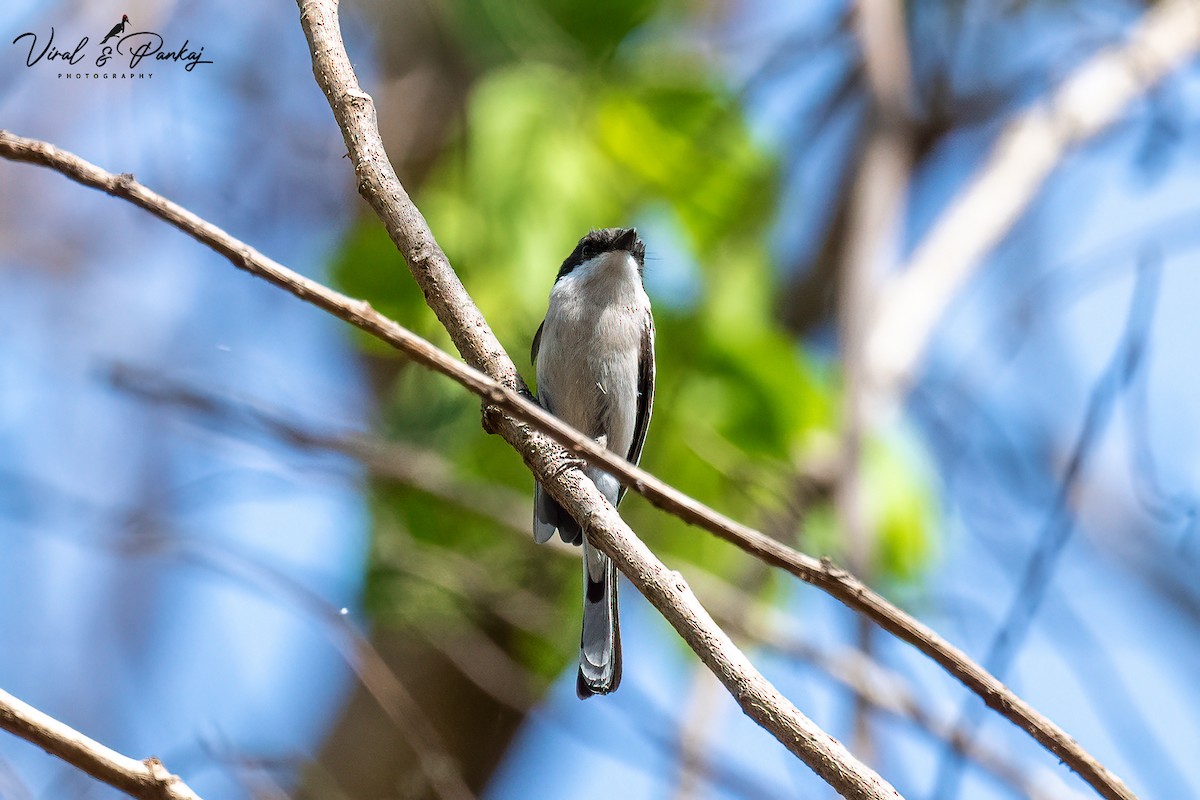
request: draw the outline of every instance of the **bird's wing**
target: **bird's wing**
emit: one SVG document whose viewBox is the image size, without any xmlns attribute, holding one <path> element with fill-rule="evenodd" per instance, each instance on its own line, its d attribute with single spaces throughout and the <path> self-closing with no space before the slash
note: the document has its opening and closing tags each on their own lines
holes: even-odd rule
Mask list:
<svg viewBox="0 0 1200 800">
<path fill-rule="evenodd" d="M 655 383 L 655 357 L 654 353 L 655 333 L 652 315 L 647 311 L 640 349 L 638 375 L 638 397 L 634 433 L 629 451 L 626 459 L 635 465 L 639 463 L 652 413 Z M 617 504 L 619 504 L 626 491 L 626 487 L 622 486 L 617 494 Z"/>
<path fill-rule="evenodd" d="M 544 319 L 538 328 L 533 339 L 531 351 L 531 362 L 536 366 L 537 357 L 540 346 L 540 341 L 544 328 L 545 322 Z"/>
</svg>

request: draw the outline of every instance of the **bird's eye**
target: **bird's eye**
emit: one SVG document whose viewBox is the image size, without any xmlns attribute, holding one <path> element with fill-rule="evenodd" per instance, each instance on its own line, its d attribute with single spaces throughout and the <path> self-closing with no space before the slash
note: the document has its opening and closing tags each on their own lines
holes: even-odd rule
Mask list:
<svg viewBox="0 0 1200 800">
<path fill-rule="evenodd" d="M 581 257 L 583 261 L 589 260 L 593 255 L 593 248 L 589 245 L 583 245 L 581 252 Z"/>
</svg>

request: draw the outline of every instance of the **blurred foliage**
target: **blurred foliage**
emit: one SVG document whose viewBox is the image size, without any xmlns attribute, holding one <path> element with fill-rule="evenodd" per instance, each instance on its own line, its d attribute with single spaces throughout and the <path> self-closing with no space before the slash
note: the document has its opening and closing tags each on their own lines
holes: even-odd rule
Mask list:
<svg viewBox="0 0 1200 800">
<path fill-rule="evenodd" d="M 777 162 L 751 135 L 732 94 L 697 55 L 659 33 L 676 8 L 647 0 L 592 6 L 557 0 L 512 4 L 497 1 L 457 5 L 452 16 L 459 39 L 479 70 L 461 129 L 415 197 L 439 241 L 493 328 L 534 386 L 528 355 L 558 265 L 582 234 L 593 227 L 638 223 L 648 244 L 647 272 L 674 271 L 696 287 L 694 302 L 652 293 L 658 332 L 658 391 L 643 466 L 672 484 L 738 520 L 765 527 L 768 520 L 791 520 L 778 534 L 806 549 L 838 554 L 827 498 L 819 498 L 806 524 L 794 513 L 796 476 L 835 449 L 840 400 L 835 372 L 791 339 L 773 317 L 777 285 L 765 243 L 776 200 Z M 500 635 L 487 612 L 487 586 L 473 604 L 405 568 L 406 554 L 419 544 L 455 550 L 484 565 L 494 580 L 554 597 L 571 609 L 578 593 L 577 565 L 519 546 L 483 517 L 403 487 L 378 487 L 375 498 L 379 532 L 371 590 L 372 609 L 381 620 L 443 628 L 470 623 Z M 447 381 L 401 366 L 381 406 L 385 434 L 435 450 L 454 464 L 462 479 L 506 485 L 531 495 L 532 479 L 501 439 L 480 434 L 478 401 Z M 870 516 L 880 537 L 876 575 L 882 580 L 914 580 L 930 558 L 935 496 L 915 448 L 883 439 L 867 443 L 865 465 Z M 448 340 L 380 225 L 365 219 L 346 241 L 334 273 L 342 288 L 445 347 Z M 632 493 L 621 510 L 627 519 L 671 564 L 684 560 L 733 579 L 746 560 L 729 546 L 656 511 Z M 578 625 L 572 614 L 561 614 L 551 648 L 512 630 L 508 647 L 539 673 L 551 677 L 573 658 Z M 363 337 L 363 347 L 374 356 L 398 360 L 396 353 Z"/>
</svg>

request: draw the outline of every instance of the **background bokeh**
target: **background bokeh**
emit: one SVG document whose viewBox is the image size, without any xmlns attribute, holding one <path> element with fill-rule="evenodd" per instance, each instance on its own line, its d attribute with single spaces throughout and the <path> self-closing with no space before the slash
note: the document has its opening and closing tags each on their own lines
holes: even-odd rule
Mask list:
<svg viewBox="0 0 1200 800">
<path fill-rule="evenodd" d="M 627 666 L 620 692 L 581 704 L 573 695 L 580 594 L 577 556 L 530 542 L 531 476 L 502 440 L 482 434 L 477 400 L 322 313 L 252 278 L 142 211 L 30 166 L 0 161 L 0 687 L 130 756 L 158 755 L 205 797 L 422 798 L 460 777 L 481 797 L 774 798 L 833 794 L 743 714 L 628 583 L 621 605 Z M 344 0 L 341 19 L 355 68 L 376 102 L 388 153 L 469 291 L 532 384 L 527 354 L 559 262 L 590 227 L 636 224 L 648 246 L 646 281 L 658 328 L 658 399 L 642 466 L 717 509 L 807 552 L 849 560 L 835 508 L 843 395 L 836 320 L 852 230 L 851 191 L 873 123 L 850 7 L 841 1 L 810 2 Z M 992 669 L 1148 799 L 1200 794 L 1200 545 L 1194 532 L 1200 444 L 1195 304 L 1200 295 L 1200 72 L 1193 63 L 1154 88 L 1106 132 L 1069 155 L 942 320 L 902 414 L 864 442 L 862 472 L 871 583 Z M 54 142 L 113 172 L 127 172 L 283 263 L 360 298 L 448 349 L 450 345 L 380 225 L 356 196 L 341 137 L 314 79 L 295 5 L 141 0 L 108 4 L 15 0 L 0 8 L 0 128 Z M 1083 797 L 1088 787 L 920 655 L 861 624 L 837 603 L 629 496 L 621 512 L 791 700 L 912 798 Z M 937 1 L 903 5 L 912 70 L 911 173 L 894 249 L 906 256 L 980 166 L 1005 123 L 1100 48 L 1119 41 L 1151 4 L 1110 0 Z M 68 81 L 9 42 L 25 31 L 98 39 L 123 14 L 214 62 L 137 81 Z M 0 798 L 108 797 L 114 794 L 28 744 L 0 736 Z"/>
</svg>

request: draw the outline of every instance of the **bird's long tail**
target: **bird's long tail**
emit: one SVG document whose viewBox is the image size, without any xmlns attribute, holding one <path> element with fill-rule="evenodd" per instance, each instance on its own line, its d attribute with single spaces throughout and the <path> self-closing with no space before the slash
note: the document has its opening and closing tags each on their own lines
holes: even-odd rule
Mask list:
<svg viewBox="0 0 1200 800">
<path fill-rule="evenodd" d="M 537 483 L 535 489 L 534 538 L 539 544 L 548 541 L 557 529 L 564 542 L 583 545 L 584 605 L 576 692 L 582 700 L 597 694 L 607 694 L 617 689 L 621 679 L 622 666 L 618 606 L 618 571 L 609 558 L 589 544 L 582 527 Z M 620 487 L 616 480 L 605 472 L 588 472 L 601 492 L 614 504 L 619 500 Z"/>
<path fill-rule="evenodd" d="M 620 683 L 622 666 L 618 608 L 618 573 L 616 567 L 608 557 L 588 544 L 585 534 L 583 545 L 584 605 L 577 684 L 577 694 L 582 700 L 596 694 L 607 694 L 615 690 Z"/>
</svg>

